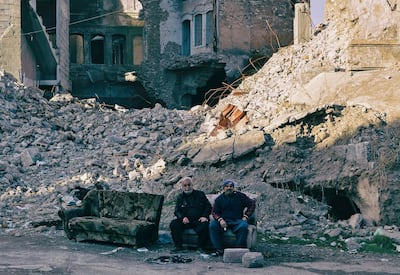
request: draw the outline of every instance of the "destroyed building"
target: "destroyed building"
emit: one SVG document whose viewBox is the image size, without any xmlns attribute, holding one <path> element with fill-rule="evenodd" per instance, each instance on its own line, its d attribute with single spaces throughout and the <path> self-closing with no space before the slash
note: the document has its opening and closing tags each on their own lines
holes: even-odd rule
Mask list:
<svg viewBox="0 0 400 275">
<path fill-rule="evenodd" d="M 400 191 L 399 138 L 400 99 L 397 88 L 400 84 L 399 60 L 398 1 L 329 0 L 326 4 L 326 24 L 322 24 L 309 42 L 282 48 L 255 74 L 245 78 L 239 86 L 213 108 L 198 106 L 188 111 L 167 109 L 158 104 L 153 108 L 116 112 L 104 109 L 92 100 L 78 101 L 66 94 L 59 94 L 48 102 L 38 95 L 38 89 L 26 89 L 1 70 L 2 124 L 2 134 L 0 170 L 3 176 L 0 180 L 3 189 L 1 219 L 16 224 L 16 228 L 25 229 L 26 220 L 38 217 L 42 219 L 38 224 L 52 224 L 51 215 L 59 202 L 58 195 L 78 183 L 87 187 L 97 183 L 104 183 L 116 189 L 166 194 L 164 225 L 171 218 L 178 179 L 187 173 L 200 180 L 200 188 L 212 194 L 220 190 L 220 182 L 227 177 L 237 179 L 247 191 L 257 192 L 265 196 L 259 201 L 265 204 L 259 208 L 259 228 L 284 234 L 291 233 L 302 225 L 304 229 L 297 236 L 314 234 L 321 229 L 325 235 L 326 208 L 309 204 L 309 195 L 331 206 L 329 216 L 341 221 L 355 216 L 359 221 L 355 229 L 362 223 L 369 226 L 400 224 L 398 195 Z M 228 127 L 238 118 L 246 123 L 239 123 L 228 129 L 221 127 L 216 135 L 212 135 L 220 118 L 228 106 L 233 115 L 226 117 Z M 142 64 L 146 64 L 146 42 L 144 38 Z M 297 222 L 301 213 L 312 223 Z M 137 75 L 144 75 L 141 67 Z M 329 228 L 336 229 L 338 222 Z"/>
<path fill-rule="evenodd" d="M 69 78 L 69 44 L 68 40 L 69 32 L 69 1 L 53 1 L 45 0 L 31 1 L 25 0 L 21 1 L 3 0 L 0 3 L 1 16 L 0 14 L 0 67 L 5 70 L 11 73 L 22 82 L 28 86 L 35 86 L 47 89 L 55 92 L 59 90 L 71 90 L 71 85 Z"/>
<path fill-rule="evenodd" d="M 70 15 L 71 20 L 70 29 L 70 76 L 72 83 L 72 95 L 82 98 L 96 97 L 99 101 L 111 104 L 117 104 L 137 108 L 148 106 L 144 87 L 137 79 L 136 73 L 142 64 L 143 58 L 143 37 L 144 23 L 141 4 L 138 0 L 108 1 L 81 1 L 71 0 L 70 5 Z"/>
<path fill-rule="evenodd" d="M 10 72 L 25 84 L 39 87 L 52 92 L 69 91 L 75 96 L 83 98 L 94 97 L 112 104 L 116 103 L 130 107 L 144 107 L 159 102 L 168 107 L 175 108 L 186 108 L 204 102 L 206 92 L 210 89 L 220 87 L 223 82 L 230 82 L 241 76 L 243 68 L 251 61 L 262 57 L 264 62 L 280 47 L 290 44 L 293 40 L 294 1 L 286 0 L 275 1 L 269 0 L 248 2 L 244 1 L 178 0 L 174 1 L 102 0 L 71 0 L 67 1 L 27 0 L 17 1 L 1 0 L 2 14 L 0 19 L 1 43 L 0 64 L 3 69 Z"/>
</svg>

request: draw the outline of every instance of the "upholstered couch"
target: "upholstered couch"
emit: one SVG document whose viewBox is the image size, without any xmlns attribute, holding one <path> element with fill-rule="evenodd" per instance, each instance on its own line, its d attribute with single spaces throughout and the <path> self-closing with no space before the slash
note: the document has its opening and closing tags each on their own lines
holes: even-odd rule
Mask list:
<svg viewBox="0 0 400 275">
<path fill-rule="evenodd" d="M 249 225 L 248 227 L 247 246 L 250 249 L 255 247 L 257 243 L 257 233 L 256 218 L 257 204 L 254 214 L 250 217 L 248 221 Z M 197 247 L 198 242 L 198 238 L 196 232 L 192 229 L 186 229 L 183 234 L 183 245 L 189 248 L 193 248 Z M 236 237 L 232 230 L 228 229 L 223 235 L 224 239 L 223 242 L 225 248 L 234 247 L 235 241 L 236 241 Z M 220 194 L 208 194 L 206 195 L 212 206 L 216 198 Z M 257 202 L 257 195 L 248 193 L 246 193 L 249 197 Z M 212 248 L 211 242 L 206 246 Z M 210 220 L 212 217 L 210 214 Z"/>
<path fill-rule="evenodd" d="M 158 232 L 160 219 L 164 196 L 145 193 L 138 193 L 104 190 L 90 190 L 82 200 L 82 205 L 79 207 L 59 211 L 59 215 L 62 219 L 65 233 L 69 239 L 74 239 L 77 241 L 99 241 L 137 246 L 152 243 L 158 239 Z"/>
</svg>

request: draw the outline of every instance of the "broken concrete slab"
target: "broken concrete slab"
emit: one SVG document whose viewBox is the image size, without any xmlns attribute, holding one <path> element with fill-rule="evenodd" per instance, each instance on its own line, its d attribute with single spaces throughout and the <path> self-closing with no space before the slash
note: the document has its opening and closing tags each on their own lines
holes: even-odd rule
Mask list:
<svg viewBox="0 0 400 275">
<path fill-rule="evenodd" d="M 237 158 L 257 149 L 265 143 L 264 133 L 261 131 L 252 131 L 247 133 L 240 136 L 233 137 L 226 139 L 208 143 L 201 149 L 197 155 L 195 155 L 192 161 L 194 165 L 212 164 L 216 163 L 220 161 L 224 161 L 230 158 Z"/>
<path fill-rule="evenodd" d="M 236 158 L 246 154 L 258 148 L 264 144 L 265 142 L 264 133 L 261 131 L 253 131 L 246 133 L 246 134 L 235 137 L 234 144 L 234 146 L 233 157 Z"/>
</svg>

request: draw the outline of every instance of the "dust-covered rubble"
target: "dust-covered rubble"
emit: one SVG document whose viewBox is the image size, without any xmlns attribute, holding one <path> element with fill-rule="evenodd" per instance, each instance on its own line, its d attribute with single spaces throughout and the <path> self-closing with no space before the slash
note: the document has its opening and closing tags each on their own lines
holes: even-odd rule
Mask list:
<svg viewBox="0 0 400 275">
<path fill-rule="evenodd" d="M 99 185 L 104 188 L 137 192 L 168 193 L 163 218 L 162 227 L 166 228 L 171 216 L 172 203 L 178 190 L 174 183 L 187 174 L 196 174 L 196 169 L 186 167 L 182 157 L 175 157 L 178 146 L 195 137 L 202 121 L 202 108 L 195 108 L 192 112 L 164 109 L 160 105 L 151 109 L 118 111 L 106 108 L 93 100 L 78 100 L 66 94 L 58 95 L 49 101 L 43 99 L 40 90 L 19 85 L 11 76 L 3 73 L 0 80 L 4 85 L 1 91 L 2 115 L 0 120 L 2 141 L 0 147 L 2 154 L 1 167 L 1 233 L 21 235 L 39 231 L 50 232 L 59 228 L 59 219 L 56 214 L 59 208 L 80 203 L 76 196 L 78 188 L 94 188 Z M 247 191 L 259 194 L 258 209 L 258 226 L 261 232 L 270 232 L 289 236 L 318 235 L 317 227 L 325 227 L 329 224 L 327 218 L 328 206 L 304 195 L 306 199 L 300 199 L 298 194 L 288 190 L 276 189 L 263 182 L 248 185 Z M 219 192 L 219 180 L 211 178 L 219 169 L 210 169 L 209 179 L 206 186 L 199 183 L 200 178 L 195 181 L 204 190 Z"/>
<path fill-rule="evenodd" d="M 400 83 L 400 74 L 398 69 L 363 72 L 347 72 L 346 53 L 350 34 L 338 31 L 337 21 L 331 20 L 309 43 L 283 48 L 273 55 L 259 72 L 244 79 L 241 85 L 214 107 L 196 106 L 189 110 L 167 110 L 160 105 L 139 110 L 104 105 L 93 99 L 79 100 L 67 94 L 58 94 L 49 101 L 45 99 L 39 89 L 25 87 L 4 71 L 0 75 L 0 155 L 0 234 L 22 235 L 39 232 L 61 234 L 60 221 L 56 214 L 60 207 L 80 204 L 76 189 L 97 187 L 136 192 L 147 192 L 166 195 L 160 227 L 165 230 L 173 216 L 173 203 L 180 188 L 176 184 L 182 176 L 193 176 L 195 187 L 209 193 L 221 192 L 221 182 L 227 178 L 236 179 L 238 189 L 258 194 L 257 215 L 259 232 L 286 238 L 290 237 L 309 238 L 328 241 L 332 237 L 342 241 L 351 238 L 369 238 L 383 230 L 398 231 L 397 223 L 400 219 L 396 214 L 400 204 L 394 197 L 398 193 L 399 163 L 398 122 L 399 118 L 397 88 Z M 248 123 L 222 130 L 216 135 L 210 135 L 217 125 L 221 113 L 229 103 L 246 113 Z M 344 197 L 350 202 L 344 218 L 337 212 Z"/>
</svg>

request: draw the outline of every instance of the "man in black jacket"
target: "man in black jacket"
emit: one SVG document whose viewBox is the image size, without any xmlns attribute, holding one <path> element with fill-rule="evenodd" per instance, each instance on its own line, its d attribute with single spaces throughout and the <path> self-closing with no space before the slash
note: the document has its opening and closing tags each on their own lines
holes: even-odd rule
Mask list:
<svg viewBox="0 0 400 275">
<path fill-rule="evenodd" d="M 174 252 L 182 250 L 182 239 L 183 231 L 188 228 L 193 228 L 198 236 L 198 244 L 199 248 L 204 250 L 206 245 L 209 241 L 209 235 L 208 231 L 209 225 L 209 218 L 211 211 L 211 205 L 203 191 L 193 189 L 192 179 L 190 177 L 186 177 L 180 180 L 182 191 L 177 198 L 174 212 L 176 219 L 172 220 L 170 224 L 171 233 L 175 246 Z"/>
</svg>

